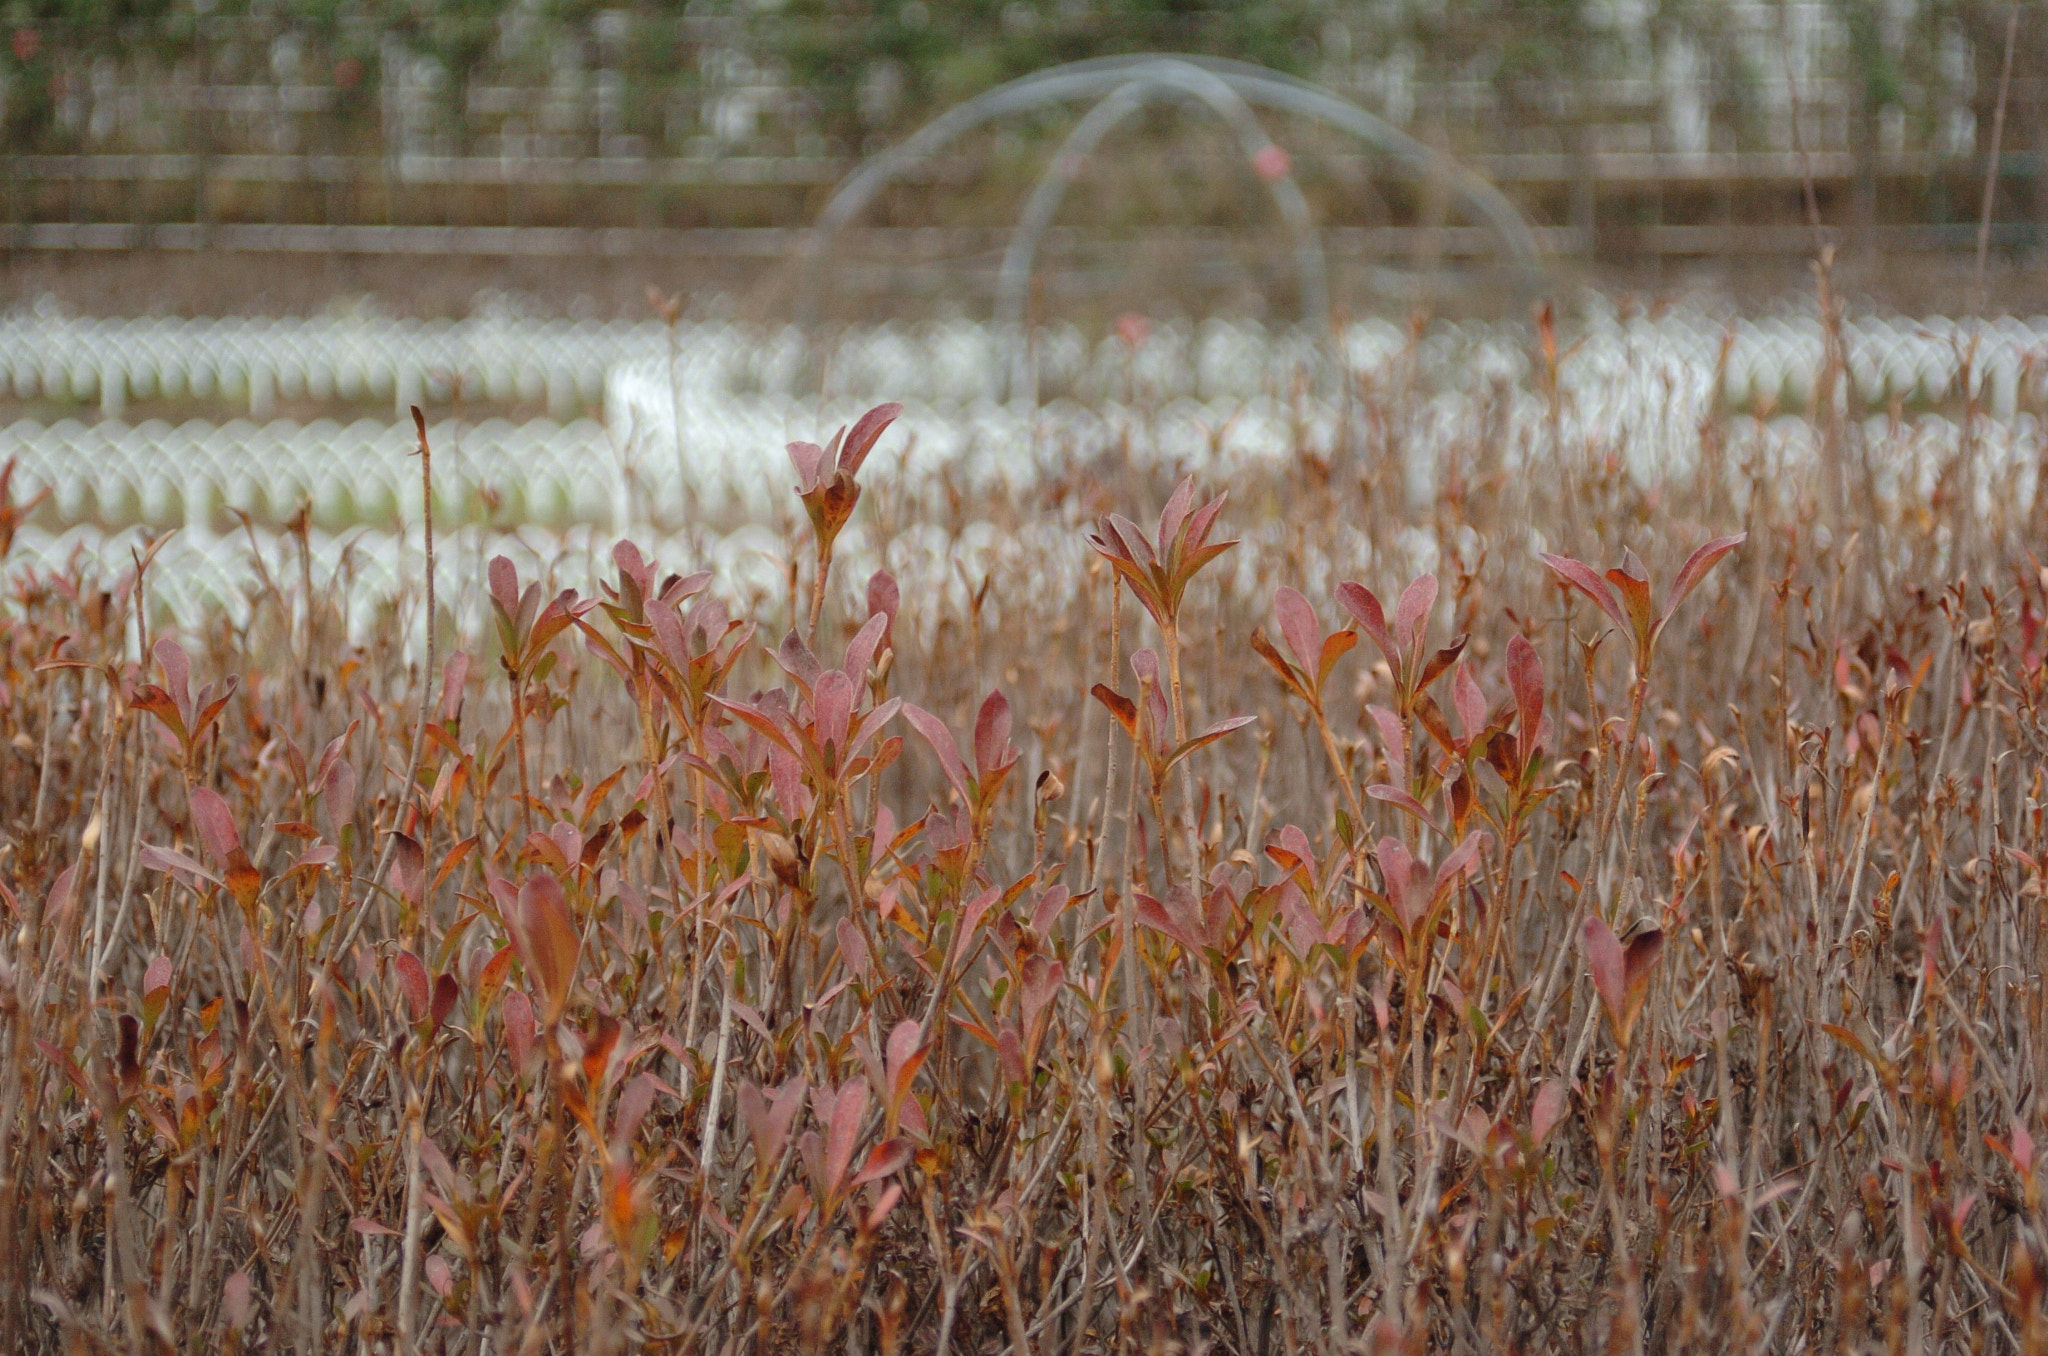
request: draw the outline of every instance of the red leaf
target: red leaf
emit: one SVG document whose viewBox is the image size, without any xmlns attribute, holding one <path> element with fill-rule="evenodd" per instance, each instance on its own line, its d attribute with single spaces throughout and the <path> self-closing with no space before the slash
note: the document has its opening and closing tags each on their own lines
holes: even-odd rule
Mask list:
<svg viewBox="0 0 2048 1356">
<path fill-rule="evenodd" d="M 1432 829 L 1438 828 L 1426 808 L 1410 794 L 1394 786 L 1382 783 L 1375 783 L 1366 788 L 1365 793 L 1368 798 L 1392 805 L 1404 811 Z"/>
<path fill-rule="evenodd" d="M 804 441 L 794 441 L 786 444 L 786 451 L 796 472 L 798 479 L 797 489 L 800 494 L 811 493 L 820 488 L 822 471 L 825 461 L 825 450 L 817 444 Z"/>
<path fill-rule="evenodd" d="M 425 882 L 425 861 L 424 852 L 418 840 L 403 832 L 393 832 L 392 837 L 391 873 L 393 886 L 401 898 L 414 905 L 420 904 Z"/>
<path fill-rule="evenodd" d="M 1018 755 L 1010 745 L 1011 711 L 1007 698 L 998 688 L 990 693 L 979 710 L 975 728 L 974 745 L 977 779 L 986 795 L 989 790 L 987 783 L 992 773 L 1013 763 Z"/>
<path fill-rule="evenodd" d="M 868 1091 L 864 1081 L 851 1079 L 840 1088 L 831 1110 L 826 1156 L 826 1179 L 830 1190 L 836 1193 L 844 1183 L 857 1142 L 868 1101 Z"/>
<path fill-rule="evenodd" d="M 1402 661 L 1400 648 L 1395 643 L 1387 628 L 1382 607 L 1375 594 L 1355 582 L 1345 582 L 1338 585 L 1337 600 L 1354 618 L 1374 642 L 1390 666 L 1398 669 Z"/>
<path fill-rule="evenodd" d="M 1137 738 L 1137 707 L 1134 703 L 1104 684 L 1097 683 L 1091 689 L 1091 694 L 1107 708 L 1111 714 L 1132 738 Z"/>
<path fill-rule="evenodd" d="M 1396 605 L 1395 632 L 1411 655 L 1420 650 L 1427 631 L 1428 618 L 1438 594 L 1438 581 L 1434 575 L 1424 575 L 1411 582 Z"/>
<path fill-rule="evenodd" d="M 561 887 L 552 875 L 538 871 L 530 873 L 520 890 L 514 907 L 506 911 L 505 920 L 523 964 L 538 984 L 547 1005 L 545 1020 L 551 1024 L 558 1020 L 566 1007 L 580 948 L 580 939 Z"/>
<path fill-rule="evenodd" d="M 1596 604 L 1617 626 L 1625 630 L 1630 629 L 1629 621 L 1604 580 L 1588 566 L 1575 559 L 1543 553 L 1539 558 L 1565 582 L 1577 589 Z"/>
<path fill-rule="evenodd" d="M 1162 556 L 1168 551 L 1179 536 L 1182 527 L 1187 521 L 1193 504 L 1195 489 L 1193 477 L 1188 475 L 1179 483 L 1162 510 L 1159 521 L 1156 540 L 1158 549 Z"/>
<path fill-rule="evenodd" d="M 194 859 L 175 850 L 145 843 L 140 845 L 137 852 L 137 858 L 140 864 L 151 870 L 179 875 L 218 884 L 220 879 Z"/>
<path fill-rule="evenodd" d="M 393 970 L 416 1021 L 430 1016 L 431 1004 L 431 984 L 426 968 L 418 957 L 408 950 L 401 950 L 393 959 Z"/>
<path fill-rule="evenodd" d="M 1563 1117 L 1567 1109 L 1568 1089 L 1564 1081 L 1554 1078 L 1545 1081 L 1539 1088 L 1533 1101 L 1530 1116 L 1531 1140 L 1538 1144 L 1542 1143 Z"/>
<path fill-rule="evenodd" d="M 963 802 L 970 799 L 966 766 L 960 754 L 958 745 L 945 723 L 936 716 L 912 704 L 906 703 L 901 709 L 904 717 L 925 740 L 938 757 L 945 776 Z"/>
<path fill-rule="evenodd" d="M 900 606 L 900 589 L 894 576 L 886 570 L 878 569 L 870 578 L 866 591 L 866 600 L 871 618 L 877 615 L 885 618 L 885 637 L 890 633 Z"/>
<path fill-rule="evenodd" d="M 748 1118 L 757 1153 L 757 1169 L 763 1172 L 772 1171 L 782 1152 L 789 1131 L 801 1106 L 807 1086 L 801 1075 L 789 1080 L 763 1100 L 758 1089 L 754 1089 L 754 1102 L 760 1119 Z"/>
<path fill-rule="evenodd" d="M 430 1024 L 435 1030 L 443 1025 L 453 1010 L 460 995 L 460 983 L 452 973 L 443 973 L 435 981 L 429 1012 Z"/>
<path fill-rule="evenodd" d="M 1507 670 L 1509 683 L 1517 703 L 1520 739 L 1525 758 L 1532 751 L 1540 734 L 1544 699 L 1544 675 L 1536 648 L 1524 635 L 1518 633 L 1510 638 L 1507 648 Z"/>
<path fill-rule="evenodd" d="M 1462 733 L 1468 741 L 1481 732 L 1486 725 L 1487 709 L 1486 700 L 1471 672 L 1470 664 L 1456 667 L 1453 680 L 1453 704 L 1459 718 Z"/>
<path fill-rule="evenodd" d="M 834 926 L 841 959 L 850 973 L 864 984 L 873 983 L 872 966 L 868 947 L 860 931 L 849 918 L 841 917 Z"/>
<path fill-rule="evenodd" d="M 1322 649 L 1320 627 L 1312 608 L 1303 595 L 1292 588 L 1284 586 L 1276 590 L 1274 604 L 1276 619 L 1283 639 L 1293 653 L 1297 665 L 1305 673 L 1319 672 Z"/>
<path fill-rule="evenodd" d="M 854 682 L 841 670 L 822 671 L 815 685 L 812 697 L 817 739 L 820 746 L 832 748 L 836 761 L 843 763 L 847 748 L 852 709 L 857 694 Z"/>
<path fill-rule="evenodd" d="M 1746 532 L 1711 540 L 1695 550 L 1681 566 L 1671 585 L 1658 625 L 1660 629 L 1694 589 L 1720 560 L 1746 540 Z"/>
<path fill-rule="evenodd" d="M 489 587 L 493 600 L 509 622 L 517 618 L 520 607 L 520 593 L 516 568 L 507 556 L 499 555 L 491 560 L 487 568 Z"/>
<path fill-rule="evenodd" d="M 188 802 L 195 827 L 211 855 L 223 863 L 229 861 L 242 850 L 239 835 L 226 801 L 216 792 L 207 787 L 193 787 L 189 794 Z"/>
<path fill-rule="evenodd" d="M 838 469 L 849 476 L 857 475 L 863 463 L 882 434 L 901 414 L 904 408 L 900 403 L 890 402 L 876 406 L 865 413 L 845 436 L 839 450 Z"/>
<path fill-rule="evenodd" d="M 853 1180 L 853 1185 L 860 1185 L 886 1177 L 898 1171 L 910 1161 L 914 1148 L 908 1139 L 897 1138 L 887 1140 L 874 1146 Z"/>
<path fill-rule="evenodd" d="M 165 676 L 165 688 L 181 715 L 189 713 L 191 708 L 189 677 L 189 659 L 176 641 L 167 636 L 158 640 L 152 650 Z"/>
<path fill-rule="evenodd" d="M 643 1120 L 651 1109 L 658 1083 L 652 1074 L 643 1072 L 632 1080 L 621 1093 L 614 1112 L 612 1138 L 615 1144 L 630 1144 Z"/>
<path fill-rule="evenodd" d="M 506 993 L 501 1004 L 501 1019 L 510 1051 L 515 1075 L 521 1073 L 530 1064 L 536 1033 L 532 1005 L 524 993 L 516 989 Z"/>
<path fill-rule="evenodd" d="M 1625 548 L 1622 567 L 1608 569 L 1605 576 L 1621 600 L 1629 621 L 1629 627 L 1640 644 L 1653 636 L 1656 619 L 1652 601 L 1647 571 L 1633 551 Z"/>
<path fill-rule="evenodd" d="M 1587 916 L 1581 930 L 1581 939 L 1597 993 L 1617 1031 L 1626 1000 L 1626 976 L 1625 959 L 1620 943 L 1607 923 L 1596 914 Z"/>
<path fill-rule="evenodd" d="M 152 684 L 139 687 L 129 696 L 129 705 L 135 709 L 146 711 L 157 718 L 181 743 L 187 735 L 183 716 L 173 699 L 162 688 Z"/>
<path fill-rule="evenodd" d="M 1166 766 L 1170 767 L 1199 750 L 1224 738 L 1238 730 L 1254 723 L 1255 717 L 1247 715 L 1230 718 L 1219 722 L 1196 734 L 1174 749 L 1166 761 Z"/>
<path fill-rule="evenodd" d="M 890 615 L 874 611 L 849 643 L 842 670 L 855 685 L 865 685 L 874 657 L 890 625 Z"/>
</svg>

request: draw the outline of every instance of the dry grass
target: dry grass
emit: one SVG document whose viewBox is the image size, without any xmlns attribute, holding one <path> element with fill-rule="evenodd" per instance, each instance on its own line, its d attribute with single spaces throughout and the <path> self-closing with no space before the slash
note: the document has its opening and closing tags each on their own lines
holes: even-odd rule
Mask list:
<svg viewBox="0 0 2048 1356">
<path fill-rule="evenodd" d="M 1439 448 L 1442 491 L 1417 515 L 1398 490 L 1418 416 L 1394 393 L 1362 393 L 1340 438 L 1277 478 L 1180 490 L 1087 466 L 1033 505 L 954 503 L 943 514 L 997 524 L 993 571 L 919 597 L 830 566 L 846 515 L 879 537 L 904 526 L 855 493 L 859 446 L 799 458 L 806 513 L 785 598 L 741 601 L 719 581 L 622 546 L 600 597 L 490 571 L 498 625 L 445 665 L 407 663 L 395 633 L 350 650 L 328 599 L 281 588 L 241 633 L 153 634 L 147 581 L 16 577 L 4 624 L 5 1029 L 0 1122 L 0 1344 L 11 1350 L 1108 1352 L 1130 1350 L 2048 1352 L 2048 1238 L 2033 1164 L 2043 1043 L 2042 586 L 2032 466 L 1990 467 L 1967 429 L 1931 502 L 1880 501 L 1864 472 L 1887 448 L 1822 427 L 1812 467 L 1764 471 L 1755 440 L 1710 420 L 1697 469 L 1645 488 L 1587 449 L 1539 447 L 1525 470 L 1483 438 Z"/>
</svg>

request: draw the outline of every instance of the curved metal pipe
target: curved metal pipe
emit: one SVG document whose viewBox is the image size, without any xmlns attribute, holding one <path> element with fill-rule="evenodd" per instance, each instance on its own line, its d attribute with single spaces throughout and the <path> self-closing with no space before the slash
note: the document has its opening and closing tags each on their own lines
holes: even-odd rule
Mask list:
<svg viewBox="0 0 2048 1356">
<path fill-rule="evenodd" d="M 1354 136 L 1415 171 L 1438 176 L 1490 228 L 1526 283 L 1539 273 L 1540 250 L 1536 238 L 1513 204 L 1491 184 L 1453 158 L 1355 105 L 1308 82 L 1245 63 L 1195 56 L 1142 55 L 1090 59 L 1025 76 L 956 105 L 903 141 L 865 162 L 836 188 L 805 241 L 799 263 L 808 279 L 839 228 L 857 217 L 889 182 L 917 161 L 927 158 L 961 135 L 1005 115 L 1053 103 L 1108 96 L 1146 65 L 1170 61 L 1212 74 L 1247 104 L 1315 119 Z M 804 288 L 803 312 L 812 311 L 813 288 Z"/>
<path fill-rule="evenodd" d="M 1037 246 L 1082 165 L 1108 132 L 1160 95 L 1179 96 L 1209 107 L 1236 133 L 1242 150 L 1255 164 L 1266 151 L 1279 151 L 1244 101 L 1217 76 L 1181 61 L 1169 59 L 1144 65 L 1096 105 L 1070 133 L 1029 197 L 1005 253 L 998 283 L 996 327 L 1012 348 L 1010 395 L 1027 390 L 1035 401 L 1025 326 L 1026 300 Z M 1329 315 L 1326 265 L 1306 200 L 1285 161 L 1277 174 L 1261 167 L 1279 211 L 1294 237 L 1303 319 L 1328 331 Z"/>
</svg>

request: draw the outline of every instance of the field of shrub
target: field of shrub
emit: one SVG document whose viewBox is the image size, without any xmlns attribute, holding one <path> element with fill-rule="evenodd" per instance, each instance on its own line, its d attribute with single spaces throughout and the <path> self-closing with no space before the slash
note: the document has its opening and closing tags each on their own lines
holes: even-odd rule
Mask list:
<svg viewBox="0 0 2048 1356">
<path fill-rule="evenodd" d="M 423 586 L 362 635 L 334 581 L 284 556 L 238 616 L 177 632 L 152 603 L 151 565 L 11 568 L 0 648 L 0 1348 L 23 1351 L 1118 1353 L 1122 1352 L 2048 1352 L 2048 1228 L 2035 1167 L 2043 1126 L 2044 598 L 2038 444 L 1967 402 L 1923 492 L 1885 471 L 1912 431 L 1845 419 L 1823 389 L 1797 457 L 1770 430 L 1708 411 L 1686 465 L 1652 475 L 1552 418 L 1549 440 L 1438 439 L 1427 499 L 1406 494 L 1423 416 L 1395 388 L 1357 391 L 1338 434 L 1276 467 L 1180 475 L 1099 452 L 1018 496 L 910 501 L 882 476 L 891 406 L 788 456 L 797 503 L 774 591 L 620 541 L 596 582 L 481 552 L 457 558 L 475 614 Z M 885 541 L 928 510 L 995 542 L 946 578 L 839 560 L 844 540 Z M 1536 349 L 1534 398 L 1556 400 L 1557 351 Z"/>
</svg>

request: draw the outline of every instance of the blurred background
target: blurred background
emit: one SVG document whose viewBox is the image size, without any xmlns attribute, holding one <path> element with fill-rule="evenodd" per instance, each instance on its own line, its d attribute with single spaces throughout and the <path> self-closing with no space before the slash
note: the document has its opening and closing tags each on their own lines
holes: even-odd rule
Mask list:
<svg viewBox="0 0 2048 1356">
<path fill-rule="evenodd" d="M 1808 287 L 1818 222 L 1839 251 L 1838 280 L 1848 294 L 1913 311 L 1955 310 L 1974 270 L 1980 207 L 2002 84 L 2007 87 L 1987 262 L 1995 308 L 2033 308 L 2046 290 L 2031 263 L 2048 233 L 2048 12 L 1984 0 L 1067 0 L 695 0 L 610 6 L 568 0 L 12 0 L 0 24 L 0 307 L 42 304 L 88 314 L 308 314 L 350 304 L 401 315 L 462 316 L 487 303 L 551 315 L 646 316 L 650 283 L 679 298 L 689 314 L 769 322 L 802 309 L 854 321 L 988 315 L 1003 246 L 1026 194 L 1086 105 L 1049 106 L 995 123 L 899 176 L 840 238 L 825 284 L 792 280 L 793 250 L 836 184 L 863 160 L 964 99 L 1046 66 L 1108 54 L 1162 50 L 1230 57 L 1310 80 L 1457 160 L 1499 188 L 1537 232 L 1555 286 L 1663 292 L 1706 287 L 1746 300 Z M 1041 249 L 1034 305 L 1087 324 L 1120 314 L 1292 316 L 1290 245 L 1253 170 L 1208 112 L 1161 105 L 1113 133 L 1074 185 Z M 1486 283 L 1488 252 L 1440 181 L 1398 172 L 1320 124 L 1261 114 L 1291 164 L 1328 253 L 1332 304 L 1341 315 L 1446 308 L 1526 314 L 1527 299 Z"/>
<path fill-rule="evenodd" d="M 422 495 L 409 406 L 427 411 L 451 590 L 511 533 L 535 566 L 633 534 L 773 597 L 786 584 L 787 440 L 818 438 L 883 399 L 908 405 L 870 477 L 890 487 L 889 523 L 949 523 L 925 548 L 933 588 L 952 588 L 963 541 L 1001 542 L 1022 505 L 1105 506 L 1133 474 L 1162 486 L 1189 469 L 1239 485 L 1310 473 L 1425 515 L 1477 448 L 1501 468 L 1565 455 L 1653 484 L 1731 446 L 1757 467 L 1798 464 L 1858 433 L 1904 503 L 1940 480 L 1943 449 L 1995 447 L 1999 465 L 2048 466 L 2048 6 L 1975 0 L 656 0 L 6 0 L 0 40 L 0 461 L 34 511 L 14 550 L 52 569 L 90 558 L 117 575 L 145 537 L 180 528 L 158 565 L 161 603 L 187 621 L 242 615 L 265 570 L 301 549 L 340 590 L 362 635 L 416 574 Z M 1119 54 L 1183 53 L 1132 86 Z"/>
</svg>

